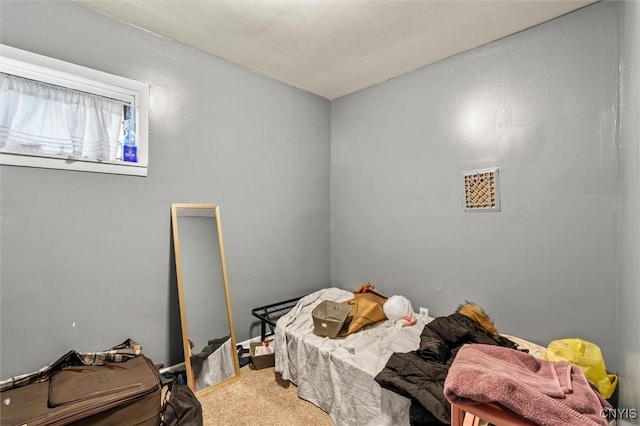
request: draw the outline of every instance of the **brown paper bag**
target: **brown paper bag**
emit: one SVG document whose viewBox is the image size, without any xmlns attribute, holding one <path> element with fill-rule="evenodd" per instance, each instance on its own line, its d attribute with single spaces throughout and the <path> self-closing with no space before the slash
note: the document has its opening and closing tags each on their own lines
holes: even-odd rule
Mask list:
<svg viewBox="0 0 640 426">
<path fill-rule="evenodd" d="M 354 298 L 343 303 L 347 304 L 351 306 L 351 310 L 339 334 L 340 338 L 356 332 L 368 325 L 374 324 L 378 322 L 386 319 L 383 308 L 383 306 L 388 297 L 380 293 L 371 285 L 368 283 L 361 286 L 354 294 Z"/>
</svg>

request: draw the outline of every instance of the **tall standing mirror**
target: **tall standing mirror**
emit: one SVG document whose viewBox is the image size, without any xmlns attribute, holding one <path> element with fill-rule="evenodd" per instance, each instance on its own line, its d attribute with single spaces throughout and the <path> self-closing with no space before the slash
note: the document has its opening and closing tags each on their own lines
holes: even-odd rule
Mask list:
<svg viewBox="0 0 640 426">
<path fill-rule="evenodd" d="M 239 377 L 239 367 L 227 276 L 219 206 L 202 204 L 171 204 L 173 238 L 184 352 L 188 386 L 197 394 L 206 393 L 222 384 Z"/>
</svg>

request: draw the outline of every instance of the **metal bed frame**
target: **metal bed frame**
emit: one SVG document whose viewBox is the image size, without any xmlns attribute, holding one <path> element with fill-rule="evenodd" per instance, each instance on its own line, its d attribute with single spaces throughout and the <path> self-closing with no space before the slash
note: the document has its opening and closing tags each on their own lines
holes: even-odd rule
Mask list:
<svg viewBox="0 0 640 426">
<path fill-rule="evenodd" d="M 290 311 L 296 304 L 301 297 L 295 298 L 272 304 L 252 309 L 252 315 L 261 320 L 261 340 L 264 341 L 267 336 L 267 332 L 266 328 L 269 324 L 270 331 L 269 335 L 274 333 L 276 324 L 278 319 Z"/>
</svg>

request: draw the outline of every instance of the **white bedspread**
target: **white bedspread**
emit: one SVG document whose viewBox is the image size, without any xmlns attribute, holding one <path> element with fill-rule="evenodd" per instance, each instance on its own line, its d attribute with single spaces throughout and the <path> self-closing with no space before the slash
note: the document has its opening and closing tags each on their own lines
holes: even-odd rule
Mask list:
<svg viewBox="0 0 640 426">
<path fill-rule="evenodd" d="M 233 349 L 230 337 L 203 362 L 201 371 L 199 375 L 195 380 L 195 384 L 196 390 L 201 390 L 219 383 L 231 377 L 235 374 L 235 370 L 233 354 Z"/>
<path fill-rule="evenodd" d="M 400 395 L 380 387 L 373 379 L 378 372 L 382 370 L 392 353 L 414 351 L 419 345 L 421 333 L 427 320 L 417 315 L 417 322 L 414 326 L 400 327 L 390 321 L 386 321 L 343 338 L 330 339 L 317 336 L 313 333 L 313 324 L 311 312 L 322 300 L 345 301 L 353 298 L 353 293 L 337 288 L 327 288 L 303 297 L 291 311 L 278 320 L 275 333 L 275 369 L 285 379 L 297 385 L 299 397 L 313 403 L 328 413 L 337 426 L 348 425 L 387 426 L 410 425 L 409 412 L 410 400 Z"/>
</svg>

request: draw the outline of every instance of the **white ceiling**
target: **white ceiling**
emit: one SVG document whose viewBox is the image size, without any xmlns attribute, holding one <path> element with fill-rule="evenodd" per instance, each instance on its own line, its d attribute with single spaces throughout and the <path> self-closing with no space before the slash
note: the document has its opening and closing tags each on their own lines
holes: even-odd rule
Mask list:
<svg viewBox="0 0 640 426">
<path fill-rule="evenodd" d="M 277 80 L 316 94 L 331 100 L 382 82 L 445 58 L 526 29 L 594 2 L 590 0 L 335 0 L 314 1 L 303 0 L 75 0 L 80 3 L 115 18 L 193 47 Z"/>
</svg>

